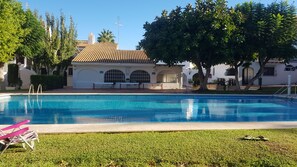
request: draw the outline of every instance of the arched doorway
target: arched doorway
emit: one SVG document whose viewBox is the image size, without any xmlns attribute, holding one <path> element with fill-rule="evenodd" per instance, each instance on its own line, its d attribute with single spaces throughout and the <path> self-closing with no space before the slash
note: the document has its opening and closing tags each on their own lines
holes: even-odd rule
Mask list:
<svg viewBox="0 0 297 167">
<path fill-rule="evenodd" d="M 250 67 L 247 67 L 243 69 L 242 74 L 242 85 L 247 85 L 249 81 L 253 76 L 254 78 L 254 69 Z"/>
<path fill-rule="evenodd" d="M 174 71 L 164 70 L 165 71 L 160 71 L 162 72 L 158 73 L 157 78 L 157 83 L 178 83 L 177 75 Z"/>
<path fill-rule="evenodd" d="M 130 80 L 131 82 L 146 83 L 150 83 L 150 77 L 149 73 L 143 70 L 135 70 L 137 71 L 133 71 L 130 76 Z"/>
<path fill-rule="evenodd" d="M 104 82 L 125 82 L 125 75 L 122 71 L 114 69 L 107 71 L 104 75 Z"/>
</svg>

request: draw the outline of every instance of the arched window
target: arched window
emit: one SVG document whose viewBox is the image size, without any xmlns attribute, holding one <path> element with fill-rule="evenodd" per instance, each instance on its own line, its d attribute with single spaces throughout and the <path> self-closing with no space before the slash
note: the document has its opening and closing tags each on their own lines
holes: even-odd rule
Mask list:
<svg viewBox="0 0 297 167">
<path fill-rule="evenodd" d="M 125 82 L 125 76 L 123 72 L 119 70 L 112 69 L 112 70 L 107 71 L 104 75 L 104 82 Z"/>
<path fill-rule="evenodd" d="M 150 83 L 150 76 L 148 72 L 141 70 L 135 70 L 137 71 L 133 71 L 130 76 L 130 81 L 133 82 L 148 83 Z"/>
</svg>

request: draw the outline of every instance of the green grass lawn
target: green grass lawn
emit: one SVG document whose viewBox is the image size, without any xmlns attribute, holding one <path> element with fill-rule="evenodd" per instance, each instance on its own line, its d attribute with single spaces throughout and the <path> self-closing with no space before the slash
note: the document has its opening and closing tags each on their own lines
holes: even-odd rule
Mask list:
<svg viewBox="0 0 297 167">
<path fill-rule="evenodd" d="M 9 148 L 1 157 L 0 166 L 297 166 L 297 129 L 288 129 L 284 130 L 228 130 L 206 131 L 165 132 L 120 133 L 97 133 L 75 134 L 40 134 L 40 143 L 37 142 L 35 151 L 25 150 L 20 146 Z M 270 139 L 268 141 L 259 141 L 241 140 L 240 138 L 248 134 L 256 137 L 262 135 Z"/>
</svg>

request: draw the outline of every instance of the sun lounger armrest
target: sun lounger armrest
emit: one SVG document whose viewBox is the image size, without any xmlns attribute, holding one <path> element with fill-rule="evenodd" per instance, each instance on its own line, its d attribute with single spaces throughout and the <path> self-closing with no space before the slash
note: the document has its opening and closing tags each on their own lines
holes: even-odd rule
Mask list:
<svg viewBox="0 0 297 167">
<path fill-rule="evenodd" d="M 22 135 L 23 134 L 30 129 L 27 127 L 25 128 L 23 128 L 19 130 L 13 132 L 5 135 L 4 136 L 0 136 L 0 140 L 8 139 L 11 138 Z"/>
<path fill-rule="evenodd" d="M 20 128 L 21 126 L 30 122 L 30 120 L 26 120 L 19 122 L 15 124 L 8 126 L 0 130 L 3 131 L 14 129 Z"/>
</svg>

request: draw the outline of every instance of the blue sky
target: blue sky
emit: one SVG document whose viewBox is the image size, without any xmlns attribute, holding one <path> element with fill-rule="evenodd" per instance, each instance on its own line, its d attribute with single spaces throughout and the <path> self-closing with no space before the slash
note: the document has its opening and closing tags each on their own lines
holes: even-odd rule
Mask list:
<svg viewBox="0 0 297 167">
<path fill-rule="evenodd" d="M 67 17 L 72 16 L 74 20 L 78 34 L 78 39 L 84 40 L 88 38 L 89 33 L 93 33 L 96 38 L 103 29 L 111 30 L 116 37 L 116 43 L 119 39 L 119 48 L 121 49 L 134 50 L 139 41 L 143 38 L 144 31 L 143 26 L 146 21 L 152 22 L 156 16 L 160 16 L 163 9 L 170 11 L 177 6 L 185 6 L 189 3 L 194 4 L 196 0 L 103 0 L 86 0 L 82 1 L 74 0 L 20 0 L 24 7 L 28 4 L 29 8 L 32 10 L 38 10 L 39 14 L 44 15 L 46 11 L 59 17 L 61 10 Z M 245 2 L 247 0 L 229 0 L 228 6 L 233 6 L 239 3 Z M 254 2 L 260 2 L 265 4 L 273 2 L 276 0 L 257 0 Z M 118 37 L 118 27 L 116 23 L 119 17 L 120 22 L 119 35 Z M 296 3 L 292 0 L 288 2 L 292 2 L 296 7 Z"/>
</svg>

